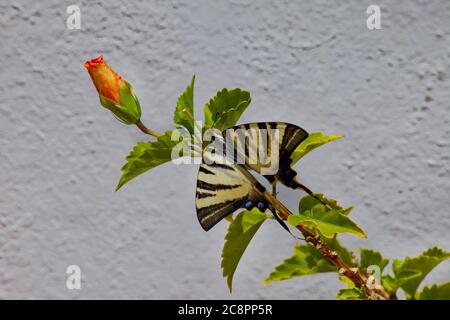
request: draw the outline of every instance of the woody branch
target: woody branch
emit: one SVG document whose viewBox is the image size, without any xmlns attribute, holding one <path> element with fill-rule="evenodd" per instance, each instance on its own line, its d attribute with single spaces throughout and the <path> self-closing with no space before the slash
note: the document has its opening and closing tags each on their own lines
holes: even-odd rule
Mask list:
<svg viewBox="0 0 450 320">
<path fill-rule="evenodd" d="M 303 235 L 306 242 L 312 245 L 321 252 L 322 256 L 335 265 L 339 273 L 347 277 L 352 280 L 356 287 L 363 289 L 368 299 L 375 300 L 382 300 L 390 298 L 388 293 L 380 284 L 372 288 L 367 285 L 367 280 L 365 276 L 361 274 L 359 269 L 349 267 L 336 252 L 331 249 L 327 244 L 320 239 L 320 236 L 315 234 L 302 225 L 298 225 L 297 228 Z M 289 209 L 284 206 L 281 202 L 268 192 L 266 191 L 264 195 L 267 201 L 274 206 L 280 214 L 280 219 L 287 220 L 292 213 Z"/>
</svg>

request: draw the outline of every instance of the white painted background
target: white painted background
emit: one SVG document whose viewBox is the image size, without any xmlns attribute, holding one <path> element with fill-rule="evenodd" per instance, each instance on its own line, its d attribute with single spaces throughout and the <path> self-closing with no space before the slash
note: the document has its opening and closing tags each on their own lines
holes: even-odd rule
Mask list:
<svg viewBox="0 0 450 320">
<path fill-rule="evenodd" d="M 283 259 L 291 255 L 292 238 L 275 223 L 265 224 L 249 247 L 235 275 L 234 293 L 230 295 L 220 271 L 220 255 L 226 222 L 206 233 L 198 225 L 194 204 L 196 166 L 164 165 L 136 179 L 117 193 L 113 193 L 124 158 L 136 141 L 148 138 L 133 128 L 118 123 L 100 104 L 83 62 L 101 54 L 126 79 L 132 83 L 143 107 L 143 122 L 157 131 L 170 130 L 175 101 L 195 73 L 197 77 L 195 100 L 199 119 L 203 105 L 219 88 L 238 86 L 251 91 L 253 102 L 241 121 L 289 121 L 310 130 L 343 135 L 347 137 L 313 152 L 296 165 L 303 183 L 356 208 L 352 215 L 368 233 L 369 240 L 344 235 L 343 241 L 353 249 L 363 246 L 378 249 L 390 258 L 416 254 L 435 244 L 450 250 L 449 228 L 450 186 L 450 1 L 165 1 L 77 1 L 81 9 L 81 30 L 66 29 L 66 9 L 73 1 L 39 1 L 1 1 L 0 12 L 0 298 L 236 298 L 317 299 L 332 298 L 341 286 L 334 274 L 315 275 L 261 287 L 260 282 Z M 371 3 L 382 6 L 382 31 L 366 29 L 366 9 Z M 77 263 L 82 271 L 82 290 L 66 290 L 66 266 Z M 450 263 L 445 263 L 426 279 L 427 284 L 450 279 Z M 296 207 L 298 193 L 286 191 L 282 198 L 292 209 Z"/>
</svg>

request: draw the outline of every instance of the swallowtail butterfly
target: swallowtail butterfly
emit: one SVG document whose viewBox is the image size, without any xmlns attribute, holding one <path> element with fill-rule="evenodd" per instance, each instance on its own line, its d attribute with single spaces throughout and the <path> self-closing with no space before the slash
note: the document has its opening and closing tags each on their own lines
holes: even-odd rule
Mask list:
<svg viewBox="0 0 450 320">
<path fill-rule="evenodd" d="M 308 137 L 308 133 L 300 127 L 291 124 L 279 122 L 262 122 L 239 125 L 226 130 L 204 149 L 202 161 L 198 174 L 196 192 L 196 208 L 199 221 L 205 232 L 210 229 L 225 217 L 241 208 L 250 209 L 256 207 L 263 212 L 268 208 L 272 211 L 277 221 L 281 223 L 283 227 L 289 231 L 283 221 L 279 218 L 271 204 L 268 204 L 264 195 L 266 191 L 264 186 L 251 174 L 251 170 L 261 174 L 272 183 L 277 181 L 291 188 L 303 190 L 315 197 L 309 189 L 295 180 L 297 174 L 291 167 L 292 162 L 291 155 L 300 143 Z"/>
</svg>

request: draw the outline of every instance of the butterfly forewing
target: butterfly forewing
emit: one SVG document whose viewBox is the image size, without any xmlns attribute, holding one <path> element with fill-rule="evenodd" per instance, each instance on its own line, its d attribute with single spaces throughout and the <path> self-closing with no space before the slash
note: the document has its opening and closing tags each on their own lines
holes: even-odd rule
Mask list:
<svg viewBox="0 0 450 320">
<path fill-rule="evenodd" d="M 235 154 L 234 159 L 239 163 L 245 164 L 246 167 L 266 176 L 278 176 L 280 171 L 290 166 L 290 157 L 299 144 L 308 137 L 308 133 L 300 127 L 291 124 L 279 122 L 262 122 L 260 123 L 252 123 L 240 125 L 228 129 L 223 132 L 227 149 L 234 149 Z"/>
</svg>

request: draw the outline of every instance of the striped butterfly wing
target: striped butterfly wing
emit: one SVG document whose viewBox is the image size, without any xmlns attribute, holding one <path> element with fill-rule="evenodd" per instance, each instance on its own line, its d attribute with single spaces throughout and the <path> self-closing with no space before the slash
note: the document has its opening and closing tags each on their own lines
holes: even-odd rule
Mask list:
<svg viewBox="0 0 450 320">
<path fill-rule="evenodd" d="M 291 168 L 291 155 L 300 143 L 308 137 L 308 133 L 304 129 L 292 124 L 280 122 L 261 122 L 259 123 L 251 123 L 239 125 L 226 130 L 222 133 L 225 139 L 227 148 L 234 149 L 234 160 L 239 163 L 244 163 L 246 167 L 264 175 L 271 182 L 276 179 L 284 182 L 297 174 Z"/>
<path fill-rule="evenodd" d="M 245 124 L 233 127 L 224 131 L 221 138 L 204 149 L 202 162 L 199 169 L 196 192 L 196 206 L 198 219 L 203 229 L 207 231 L 228 215 L 243 207 L 247 201 L 257 202 L 264 201 L 263 193 L 265 189 L 252 175 L 247 169 L 251 169 L 263 175 L 271 182 L 276 179 L 287 185 L 296 174 L 291 168 L 291 155 L 299 144 L 308 137 L 308 133 L 300 127 L 291 124 L 279 122 L 262 122 Z M 220 152 L 215 153 L 218 145 Z M 270 166 L 268 175 L 266 168 Z M 221 151 L 226 151 L 224 156 Z"/>
<path fill-rule="evenodd" d="M 250 200 L 255 202 L 263 199 L 262 193 L 265 189 L 248 171 L 243 165 L 235 164 L 233 160 L 222 155 L 214 154 L 209 145 L 204 152 L 202 162 L 199 169 L 197 181 L 196 196 L 196 204 L 197 216 L 201 225 L 206 232 L 228 215 L 243 207 L 246 202 Z"/>
</svg>

